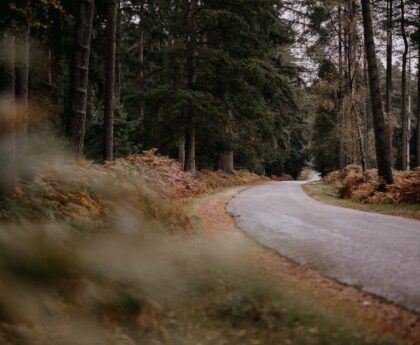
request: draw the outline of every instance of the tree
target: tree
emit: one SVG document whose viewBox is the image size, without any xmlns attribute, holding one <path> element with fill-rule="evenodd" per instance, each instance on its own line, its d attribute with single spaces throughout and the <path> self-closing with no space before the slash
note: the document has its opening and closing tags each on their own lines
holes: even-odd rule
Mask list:
<svg viewBox="0 0 420 345">
<path fill-rule="evenodd" d="M 384 179 L 386 183 L 390 184 L 393 183 L 393 176 L 389 153 L 389 149 L 386 132 L 386 128 L 382 105 L 382 99 L 379 80 L 377 61 L 374 38 L 370 0 L 362 0 L 363 25 L 364 29 L 365 45 L 367 59 L 372 108 L 373 122 L 374 126 L 376 155 L 378 170 L 378 175 Z"/>
<path fill-rule="evenodd" d="M 392 162 L 393 138 L 393 134 L 394 130 L 391 119 L 392 117 L 392 99 L 393 77 L 392 71 L 393 63 L 393 28 L 394 6 L 394 0 L 387 0 L 387 14 L 386 30 L 387 36 L 386 65 L 386 89 L 385 110 L 388 120 L 389 151 L 391 163 Z"/>
<path fill-rule="evenodd" d="M 117 0 L 108 0 L 107 25 L 107 47 L 106 70 L 105 108 L 104 123 L 104 161 L 113 161 L 113 120 L 115 104 L 115 82 L 116 60 L 116 38 L 117 16 Z"/>
<path fill-rule="evenodd" d="M 417 28 L 415 36 L 417 41 L 418 62 L 417 81 L 417 131 L 416 129 L 417 135 L 416 151 L 417 163 L 417 167 L 420 167 L 420 4 L 419 2 L 417 17 Z"/>
<path fill-rule="evenodd" d="M 401 166 L 402 170 L 408 170 L 409 168 L 410 151 L 409 148 L 409 116 L 407 106 L 408 108 L 408 93 L 411 90 L 407 90 L 407 64 L 408 60 L 409 46 L 407 34 L 406 30 L 405 7 L 404 0 L 401 0 L 401 28 L 402 36 L 404 43 L 404 49 L 402 59 L 402 79 L 401 92 L 401 123 L 402 129 L 401 152 Z M 411 78 L 411 75 L 408 77 Z"/>
<path fill-rule="evenodd" d="M 69 98 L 69 108 L 67 118 L 67 125 L 66 132 L 70 139 L 71 147 L 77 157 L 81 157 L 84 150 L 84 143 L 86 120 L 86 109 L 89 68 L 90 50 L 94 12 L 95 5 L 94 0 L 78 0 L 76 17 L 73 60 L 71 66 L 71 76 Z"/>
</svg>

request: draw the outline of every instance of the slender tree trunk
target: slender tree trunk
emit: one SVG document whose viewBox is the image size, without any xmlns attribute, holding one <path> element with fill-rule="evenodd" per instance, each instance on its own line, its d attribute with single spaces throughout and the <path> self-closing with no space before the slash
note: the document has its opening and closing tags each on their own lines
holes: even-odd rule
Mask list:
<svg viewBox="0 0 420 345">
<path fill-rule="evenodd" d="M 411 158 L 410 151 L 411 133 L 411 129 L 412 107 L 412 81 L 411 77 L 412 75 L 412 71 L 411 50 L 409 50 L 408 57 L 408 71 L 407 92 L 408 105 L 407 112 L 407 170 L 411 170 Z"/>
<path fill-rule="evenodd" d="M 343 59 L 343 37 L 342 14 L 342 8 L 340 4 L 338 9 L 339 23 L 339 33 L 338 37 L 339 41 L 338 49 L 339 59 L 339 100 L 340 106 L 339 119 L 340 141 L 339 163 L 340 169 L 344 169 L 346 165 L 345 158 L 345 147 L 344 124 L 345 111 L 344 108 L 344 79 L 343 72 L 344 74 Z"/>
<path fill-rule="evenodd" d="M 234 170 L 234 152 L 232 149 L 221 153 L 219 159 L 219 161 L 218 166 L 219 170 L 233 172 Z M 228 117 L 228 122 L 225 128 L 225 135 L 227 139 L 225 140 L 231 141 L 233 136 L 233 127 L 234 119 L 232 111 L 228 107 L 227 111 Z"/>
<path fill-rule="evenodd" d="M 382 100 L 379 77 L 373 30 L 372 18 L 370 0 L 361 0 L 362 4 L 363 22 L 365 41 L 367 60 L 368 58 L 368 69 L 371 97 L 373 121 L 374 127 L 377 164 L 378 168 L 378 175 L 384 179 L 386 183 L 390 184 L 393 183 L 393 177 L 390 159 L 389 158 L 388 145 L 385 122 L 382 105 Z"/>
<path fill-rule="evenodd" d="M 402 35 L 404 43 L 404 50 L 402 60 L 402 78 L 401 97 L 402 101 L 401 110 L 401 125 L 402 129 L 401 152 L 401 170 L 408 170 L 408 153 L 409 149 L 408 147 L 409 143 L 408 136 L 408 113 L 407 108 L 408 104 L 407 81 L 407 60 L 409 48 L 407 35 L 405 27 L 405 9 L 404 0 L 401 0 L 401 25 Z"/>
<path fill-rule="evenodd" d="M 104 123 L 104 161 L 113 161 L 113 122 L 115 103 L 115 77 L 116 55 L 116 30 L 117 8 L 117 0 L 108 0 L 107 29 L 107 49 L 106 72 L 105 108 Z"/>
<path fill-rule="evenodd" d="M 187 14 L 189 29 L 189 37 L 187 45 L 187 57 L 186 61 L 187 81 L 187 88 L 190 90 L 194 90 L 196 83 L 197 76 L 196 63 L 196 47 L 195 38 L 197 30 L 196 20 L 195 18 L 196 0 L 191 1 L 187 0 L 186 2 Z M 196 131 L 194 121 L 194 110 L 191 105 L 188 105 L 187 114 L 186 146 L 185 171 L 189 171 L 194 174 L 196 171 L 196 137 L 195 139 Z"/>
<path fill-rule="evenodd" d="M 349 18 L 350 22 L 349 31 L 349 76 L 350 104 L 350 122 L 351 154 L 351 163 L 356 163 L 360 155 L 360 161 L 364 171 L 365 168 L 364 152 L 359 120 L 356 105 L 356 97 L 358 76 L 357 75 L 358 71 L 357 46 L 357 28 L 356 5 L 356 0 L 350 0 L 349 5 Z"/>
<path fill-rule="evenodd" d="M 363 75 L 363 93 L 364 97 L 363 112 L 363 143 L 364 149 L 366 156 L 365 160 L 366 162 L 366 169 L 370 169 L 371 166 L 370 161 L 371 161 L 369 151 L 370 153 L 369 136 L 369 118 L 370 114 L 369 105 L 369 99 L 368 95 L 369 91 L 368 80 L 367 63 L 366 54 L 364 54 Z"/>
<path fill-rule="evenodd" d="M 394 5 L 394 0 L 387 0 L 387 33 L 386 66 L 386 94 L 385 107 L 386 117 L 388 129 L 388 137 L 390 160 L 392 165 L 394 160 L 393 157 L 393 146 L 394 128 L 392 118 L 393 118 L 392 111 L 393 80 L 392 70 L 393 68 L 393 27 Z"/>
<path fill-rule="evenodd" d="M 178 142 L 178 161 L 179 161 L 182 168 L 184 169 L 185 167 L 185 160 L 186 138 L 185 131 L 183 130 L 181 131 L 180 132 Z"/>
<path fill-rule="evenodd" d="M 187 171 L 192 172 L 190 173 L 195 174 L 196 170 L 196 161 L 195 152 L 196 146 L 195 131 L 195 127 L 191 126 L 191 127 L 187 129 L 186 134 L 185 155 L 185 165 L 184 170 Z"/>
<path fill-rule="evenodd" d="M 79 0 L 75 27 L 75 37 L 74 54 L 71 69 L 71 76 L 69 104 L 69 109 L 67 117 L 67 121 L 66 132 L 70 139 L 72 149 L 79 159 L 83 154 L 85 131 L 86 114 L 87 92 L 89 69 L 89 64 L 91 44 L 92 28 L 94 13 L 94 0 Z"/>
<path fill-rule="evenodd" d="M 139 47 L 139 56 L 140 68 L 139 72 L 140 80 L 140 87 L 143 92 L 144 90 L 144 79 L 143 81 L 144 75 L 144 65 L 145 61 L 144 59 L 145 37 L 145 28 L 143 23 L 144 21 L 143 15 L 144 9 L 142 4 L 140 12 L 139 34 L 139 39 L 138 43 Z M 142 122 L 144 118 L 144 103 L 145 102 L 141 101 L 140 108 L 140 118 Z"/>
<path fill-rule="evenodd" d="M 30 48 L 30 30 L 28 27 L 21 37 L 18 43 L 19 47 L 20 47 L 17 52 L 19 56 L 15 71 L 16 75 L 16 98 L 19 103 L 19 130 L 17 133 L 17 146 L 20 151 L 24 151 L 26 147 L 28 116 L 28 107 L 29 85 L 29 70 Z"/>
<path fill-rule="evenodd" d="M 417 167 L 420 167 L 420 46 L 419 44 L 418 53 L 418 67 L 419 65 L 418 72 L 418 82 L 417 101 L 417 151 Z M 420 13 L 420 8 L 419 10 L 419 15 Z"/>
<path fill-rule="evenodd" d="M 15 193 L 15 176 L 16 172 L 15 161 L 15 38 L 12 34 L 5 32 L 0 38 L 0 62 L 3 72 L 3 82 L 0 91 L 0 100 L 1 104 L 0 115 L 0 178 L 0 198 L 12 198 Z"/>
</svg>

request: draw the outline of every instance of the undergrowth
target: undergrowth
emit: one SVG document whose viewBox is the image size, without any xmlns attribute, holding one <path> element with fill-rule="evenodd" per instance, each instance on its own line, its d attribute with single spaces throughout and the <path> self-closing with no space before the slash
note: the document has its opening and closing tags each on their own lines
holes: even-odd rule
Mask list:
<svg viewBox="0 0 420 345">
<path fill-rule="evenodd" d="M 363 171 L 360 166 L 351 165 L 340 171 L 335 171 L 326 176 L 323 180 L 323 183 L 336 186 L 338 195 L 344 199 L 349 199 L 365 203 L 380 204 L 413 204 L 420 203 L 420 170 L 405 172 L 394 172 L 394 183 L 386 186 L 382 180 L 378 177 L 377 170 L 371 170 Z"/>
<path fill-rule="evenodd" d="M 128 157 L 103 166 L 87 162 L 43 162 L 20 182 L 17 198 L 2 206 L 0 232 L 0 344 L 12 345 L 79 345 L 162 344 L 209 345 L 234 343 L 252 344 L 395 344 L 370 333 L 364 329 L 319 308 L 311 300 L 266 281 L 256 270 L 252 261 L 254 246 L 232 234 L 210 236 L 186 230 L 192 226 L 182 201 L 212 189 L 259 181 L 259 176 L 245 172 L 231 174 L 202 172 L 196 177 L 181 171 L 176 162 L 150 152 L 145 155 Z"/>
</svg>

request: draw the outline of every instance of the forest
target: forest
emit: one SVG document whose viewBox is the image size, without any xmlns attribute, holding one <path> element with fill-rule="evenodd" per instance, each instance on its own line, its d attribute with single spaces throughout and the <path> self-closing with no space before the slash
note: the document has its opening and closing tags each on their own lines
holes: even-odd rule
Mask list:
<svg viewBox="0 0 420 345">
<path fill-rule="evenodd" d="M 22 118 L 26 118 L 28 105 L 36 103 L 53 132 L 68 139 L 68 148 L 78 157 L 103 161 L 157 147 L 160 153 L 178 159 L 185 170 L 246 168 L 267 175 L 288 173 L 296 178 L 303 167 L 312 163 L 317 171 L 327 173 L 354 163 L 367 168 L 376 166 L 374 127 L 368 83 L 368 58 L 365 52 L 361 7 L 355 0 L 341 4 L 334 1 L 258 1 L 230 3 L 222 1 L 199 2 L 189 1 L 64 1 L 3 1 L 1 10 L 2 42 L 2 94 L 12 102 L 19 104 Z M 417 138 L 418 98 L 417 78 L 418 50 L 418 4 L 414 1 L 376 1 L 372 4 L 374 32 L 379 63 L 377 69 L 382 104 L 389 165 L 402 171 L 417 166 L 419 146 Z M 37 130 L 34 121 L 22 120 L 19 130 L 24 136 Z M 2 159 L 15 160 L 5 152 Z"/>
<path fill-rule="evenodd" d="M 420 0 L 0 0 L 0 345 L 157 344 L 179 345 L 218 344 L 420 344 L 420 296 L 418 292 L 420 194 Z M 339 232 L 350 239 L 340 252 Z"/>
</svg>

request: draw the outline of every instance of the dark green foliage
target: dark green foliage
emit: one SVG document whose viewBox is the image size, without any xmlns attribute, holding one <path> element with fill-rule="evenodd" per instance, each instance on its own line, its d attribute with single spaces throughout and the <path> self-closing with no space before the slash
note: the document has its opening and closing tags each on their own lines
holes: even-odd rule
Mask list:
<svg viewBox="0 0 420 345">
<path fill-rule="evenodd" d="M 337 90 L 334 81 L 338 75 L 334 66 L 329 61 L 324 60 L 320 67 L 319 79 L 313 88 L 315 95 L 313 100 L 317 103 L 311 137 L 311 150 L 313 161 L 313 165 L 314 169 L 324 175 L 339 168 L 339 123 L 338 119 L 339 113 L 339 107 L 335 97 Z"/>
<path fill-rule="evenodd" d="M 176 157 L 179 134 L 192 125 L 196 132 L 196 152 L 198 168 L 216 168 L 221 153 L 234 150 L 235 167 L 276 174 L 287 173 L 297 175 L 307 160 L 306 120 L 302 120 L 302 110 L 297 104 L 299 70 L 294 64 L 289 49 L 295 38 L 290 24 L 282 18 L 282 0 L 235 2 L 212 0 L 201 1 L 121 0 L 119 4 L 117 36 L 117 63 L 116 92 L 118 105 L 115 115 L 115 157 L 157 147 L 161 153 Z M 42 106 L 52 114 L 56 125 L 61 131 L 67 121 L 64 109 L 69 107 L 68 95 L 71 58 L 74 46 L 74 27 L 78 1 L 52 0 L 33 3 L 21 0 L 2 4 L 1 26 L 13 29 L 17 24 L 31 26 L 33 45 L 31 65 L 30 92 L 32 98 L 42 99 Z M 91 159 L 100 159 L 102 155 L 103 119 L 105 91 L 105 50 L 107 41 L 106 0 L 96 1 L 91 48 L 85 143 L 85 155 Z"/>
</svg>

